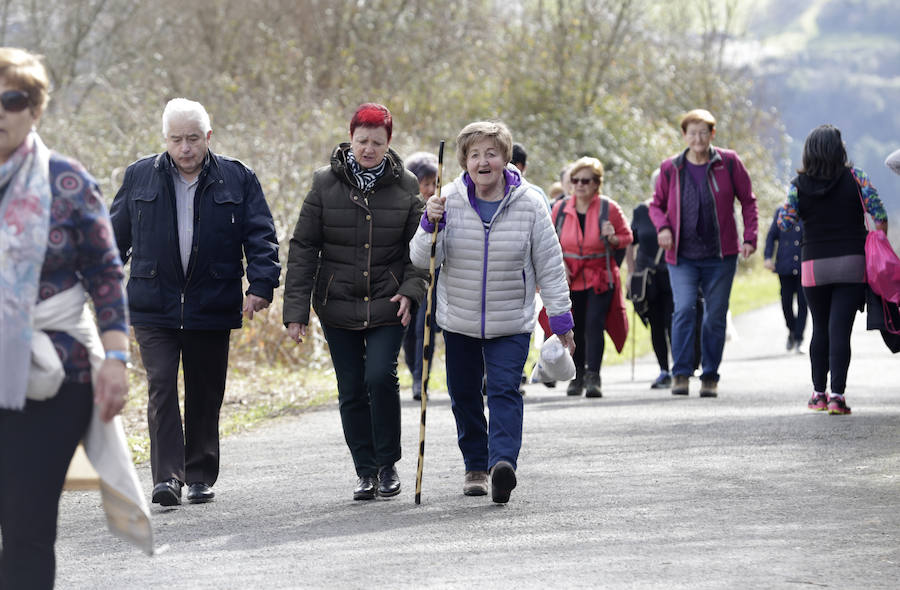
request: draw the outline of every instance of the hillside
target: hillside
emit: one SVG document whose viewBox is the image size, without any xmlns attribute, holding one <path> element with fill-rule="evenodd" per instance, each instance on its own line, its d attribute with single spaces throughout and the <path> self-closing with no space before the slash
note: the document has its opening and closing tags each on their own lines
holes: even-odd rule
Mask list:
<svg viewBox="0 0 900 590">
<path fill-rule="evenodd" d="M 757 4 L 748 24 L 748 37 L 757 39 L 753 51 L 747 51 L 743 57 L 749 61 L 767 101 L 777 107 L 791 137 L 791 169 L 798 166 L 805 135 L 818 124 L 830 123 L 840 127 L 853 162 L 868 172 L 895 221 L 892 233 L 892 243 L 900 244 L 900 178 L 889 171 L 883 164 L 885 157 L 900 146 L 900 38 L 896 35 L 900 27 L 900 14 L 893 0 L 771 0 Z"/>
</svg>

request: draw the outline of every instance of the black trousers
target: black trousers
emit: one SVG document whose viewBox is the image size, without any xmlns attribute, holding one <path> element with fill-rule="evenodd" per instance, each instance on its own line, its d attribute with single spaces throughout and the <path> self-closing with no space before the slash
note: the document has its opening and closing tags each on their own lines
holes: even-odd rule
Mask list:
<svg viewBox="0 0 900 590">
<path fill-rule="evenodd" d="M 375 475 L 379 467 L 393 464 L 401 458 L 400 429 L 400 404 L 397 372 L 398 356 L 404 334 L 404 327 L 398 324 L 358 330 L 353 330 L 322 326 L 330 351 L 337 380 L 339 406 L 345 440 L 351 453 L 358 476 Z"/>
<path fill-rule="evenodd" d="M 55 576 L 55 560 L 54 547 L 57 530 L 58 505 L 67 469 L 78 443 L 85 434 L 91 417 L 93 402 L 91 384 L 66 384 L 62 386 L 56 396 L 44 401 L 27 400 L 24 411 L 0 410 L 0 533 L 2 537 L 2 550 L 0 554 L 0 590 L 49 589 L 53 587 Z"/>
<path fill-rule="evenodd" d="M 582 291 L 570 291 L 574 324 L 574 337 L 576 348 L 573 357 L 576 368 L 576 381 L 581 379 L 586 371 L 599 373 L 602 361 L 605 345 L 605 329 L 606 317 L 612 300 L 613 290 L 608 290 L 603 293 L 597 293 L 592 288 Z"/>
<path fill-rule="evenodd" d="M 801 281 L 801 275 L 779 275 L 782 310 L 789 333 L 796 342 L 802 342 L 807 319 L 807 303 Z M 794 298 L 797 302 L 795 314 L 794 307 Z"/>
<path fill-rule="evenodd" d="M 671 334 L 672 315 L 674 308 L 672 292 L 667 271 L 658 270 L 652 277 L 655 284 L 654 293 L 655 297 L 649 300 L 647 315 L 650 330 L 652 347 L 661 371 L 669 372 L 669 345 Z"/>
<path fill-rule="evenodd" d="M 224 396 L 228 358 L 230 330 L 217 330 L 211 331 L 135 326 L 134 330 L 148 378 L 148 422 L 151 446 L 151 470 L 154 484 L 173 478 L 185 483 L 201 482 L 212 486 L 218 478 L 220 458 L 219 435 L 219 414 Z M 183 363 L 185 388 L 184 397 L 184 425 L 183 430 L 179 405 L 177 383 L 179 362 Z"/>
</svg>

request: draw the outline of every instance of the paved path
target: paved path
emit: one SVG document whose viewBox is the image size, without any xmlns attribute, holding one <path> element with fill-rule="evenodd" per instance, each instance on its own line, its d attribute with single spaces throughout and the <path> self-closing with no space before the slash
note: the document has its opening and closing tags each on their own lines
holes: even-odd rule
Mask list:
<svg viewBox="0 0 900 590">
<path fill-rule="evenodd" d="M 297 417 L 281 419 L 223 442 L 223 468 L 214 503 L 153 510 L 157 544 L 168 549 L 151 559 L 107 534 L 97 493 L 67 492 L 61 504 L 57 588 L 473 588 L 897 588 L 900 584 L 900 356 L 891 356 L 875 333 L 856 330 L 847 395 L 854 415 L 842 418 L 808 411 L 809 367 L 807 355 L 786 354 L 780 312 L 774 305 L 736 318 L 739 339 L 727 343 L 719 399 L 699 399 L 695 380 L 688 400 L 647 389 L 656 372 L 651 358 L 638 359 L 638 382 L 630 381 L 630 364 L 604 369 L 603 399 L 567 398 L 562 388 L 527 387 L 525 437 L 519 468 L 519 485 L 507 506 L 461 495 L 463 469 L 447 397 L 439 383 L 430 403 L 422 505 L 413 504 L 419 408 L 404 391 L 403 461 L 398 465 L 405 490 L 395 499 L 354 503 L 350 498 L 355 479 L 335 404 Z M 151 486 L 148 467 L 138 470 L 148 492 Z"/>
</svg>

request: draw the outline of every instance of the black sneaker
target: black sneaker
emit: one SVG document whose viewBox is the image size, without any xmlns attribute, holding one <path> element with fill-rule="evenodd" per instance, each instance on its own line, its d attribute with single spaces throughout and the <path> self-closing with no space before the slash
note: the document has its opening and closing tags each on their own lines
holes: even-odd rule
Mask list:
<svg viewBox="0 0 900 590">
<path fill-rule="evenodd" d="M 570 381 L 566 392 L 568 396 L 581 396 L 583 389 L 583 383 L 581 379 L 575 379 Z"/>
</svg>

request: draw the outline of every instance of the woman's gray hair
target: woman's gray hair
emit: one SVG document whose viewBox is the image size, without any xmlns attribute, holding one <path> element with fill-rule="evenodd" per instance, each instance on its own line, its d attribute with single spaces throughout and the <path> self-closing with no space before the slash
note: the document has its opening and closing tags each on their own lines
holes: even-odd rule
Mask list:
<svg viewBox="0 0 900 590">
<path fill-rule="evenodd" d="M 210 118 L 206 110 L 201 103 L 183 98 L 174 98 L 167 103 L 162 116 L 162 128 L 164 137 L 168 135 L 170 124 L 173 119 L 186 119 L 198 123 L 204 135 L 208 134 L 211 129 L 211 125 Z"/>
<path fill-rule="evenodd" d="M 466 171 L 466 161 L 470 147 L 476 142 L 485 138 L 489 138 L 493 140 L 500 151 L 506 165 L 511 161 L 513 140 L 509 129 L 501 122 L 478 121 L 466 125 L 460 132 L 456 140 L 458 161 L 462 169 Z"/>
<path fill-rule="evenodd" d="M 408 157 L 405 162 L 407 169 L 415 175 L 420 182 L 424 179 L 430 177 L 435 177 L 437 174 L 438 161 L 436 156 L 428 152 L 416 152 Z"/>
</svg>

